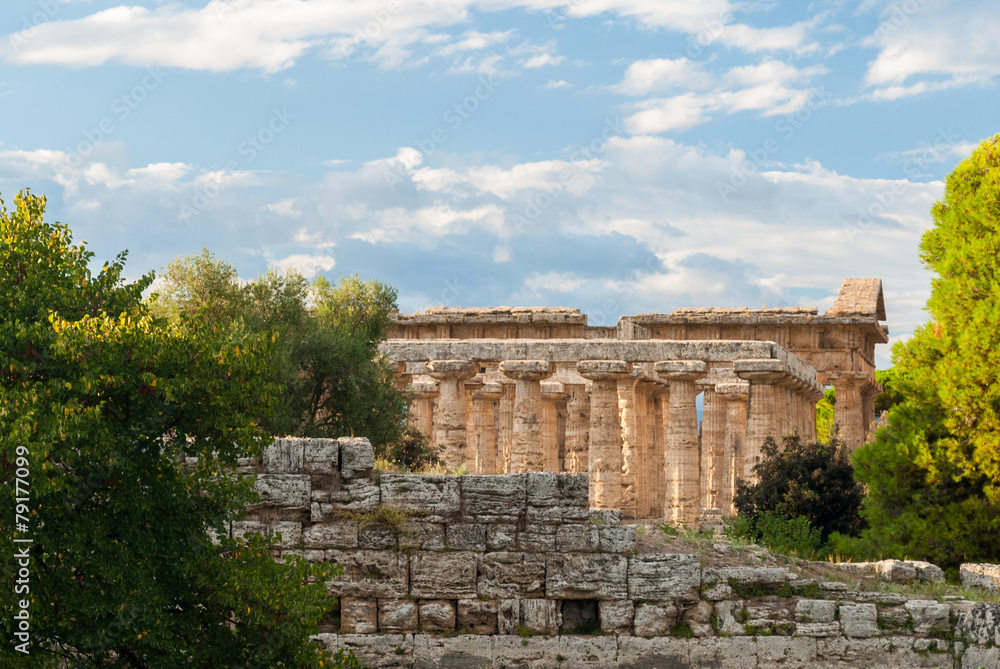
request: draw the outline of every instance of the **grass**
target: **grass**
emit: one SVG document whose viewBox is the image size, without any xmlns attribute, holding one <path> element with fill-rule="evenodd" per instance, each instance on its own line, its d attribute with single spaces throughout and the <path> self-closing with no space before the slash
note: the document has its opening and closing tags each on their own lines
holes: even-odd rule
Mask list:
<svg viewBox="0 0 1000 669">
<path fill-rule="evenodd" d="M 384 505 L 379 505 L 369 512 L 342 511 L 338 513 L 339 517 L 357 522 L 360 528 L 378 524 L 388 525 L 396 535 L 404 533 L 404 526 L 414 517 L 412 513 L 395 507 Z"/>
<path fill-rule="evenodd" d="M 681 638 L 694 638 L 694 633 L 689 622 L 687 621 L 680 621 L 673 626 L 670 631 L 670 636 Z"/>
</svg>

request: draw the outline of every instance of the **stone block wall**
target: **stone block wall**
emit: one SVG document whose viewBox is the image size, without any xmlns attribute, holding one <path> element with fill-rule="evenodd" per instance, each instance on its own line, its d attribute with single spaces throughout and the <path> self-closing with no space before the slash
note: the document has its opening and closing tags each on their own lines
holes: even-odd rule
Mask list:
<svg viewBox="0 0 1000 669">
<path fill-rule="evenodd" d="M 366 439 L 277 439 L 260 460 L 242 461 L 240 472 L 256 473 L 261 502 L 230 529 L 234 536 L 249 532 L 275 533 L 274 556 L 299 555 L 311 561 L 343 565 L 343 574 L 327 583 L 328 592 L 339 599 L 338 613 L 315 639 L 331 651 L 349 647 L 368 667 L 832 667 L 1000 667 L 1000 605 L 912 600 L 897 594 L 850 591 L 845 584 L 802 580 L 786 567 L 704 567 L 696 554 L 637 554 L 635 527 L 621 525 L 621 512 L 588 509 L 588 475 L 544 473 L 450 476 L 400 475 L 375 472 L 373 451 Z"/>
</svg>

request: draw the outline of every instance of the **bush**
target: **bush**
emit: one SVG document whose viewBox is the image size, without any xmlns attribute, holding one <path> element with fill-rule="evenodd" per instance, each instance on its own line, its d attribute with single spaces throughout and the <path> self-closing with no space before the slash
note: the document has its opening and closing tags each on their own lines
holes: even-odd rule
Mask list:
<svg viewBox="0 0 1000 669">
<path fill-rule="evenodd" d="M 430 446 L 428 438 L 415 427 L 411 426 L 406 428 L 401 437 L 386 447 L 385 458 L 411 472 L 432 468 L 440 464 L 439 450 Z"/>
<path fill-rule="evenodd" d="M 807 559 L 821 558 L 827 552 L 822 536 L 821 528 L 813 527 L 807 518 L 802 516 L 791 518 L 782 514 L 765 511 L 755 517 L 739 516 L 726 520 L 726 534 L 730 537 L 765 546 L 777 554 L 794 554 Z"/>
<path fill-rule="evenodd" d="M 832 532 L 850 535 L 857 535 L 863 527 L 859 512 L 863 499 L 863 490 L 853 477 L 853 471 L 845 445 L 837 442 L 802 444 L 797 435 L 784 438 L 783 449 L 779 450 L 773 439 L 768 439 L 762 449 L 763 460 L 753 468 L 758 480 L 754 485 L 739 480 L 734 500 L 736 511 L 759 527 L 763 513 L 768 513 L 790 519 L 802 517 L 821 533 L 821 541 L 825 543 Z"/>
</svg>

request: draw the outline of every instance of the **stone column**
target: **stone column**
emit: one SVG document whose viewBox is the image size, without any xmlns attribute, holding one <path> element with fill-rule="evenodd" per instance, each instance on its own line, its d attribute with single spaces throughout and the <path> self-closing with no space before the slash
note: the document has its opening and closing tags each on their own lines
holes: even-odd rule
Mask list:
<svg viewBox="0 0 1000 669">
<path fill-rule="evenodd" d="M 588 452 L 590 421 L 590 395 L 585 385 L 581 384 L 567 384 L 567 416 L 565 440 L 565 450 L 564 467 L 567 472 L 583 473 L 588 471 Z"/>
<path fill-rule="evenodd" d="M 707 375 L 707 364 L 702 361 L 683 360 L 679 361 L 660 361 L 655 364 L 655 371 L 670 382 L 669 419 L 667 434 L 664 517 L 668 522 L 692 527 L 698 525 L 700 514 L 700 463 L 695 381 Z"/>
<path fill-rule="evenodd" d="M 498 473 L 497 465 L 498 461 L 495 418 L 496 412 L 496 403 L 503 395 L 502 386 L 498 383 L 484 383 L 481 388 L 472 392 L 474 406 L 475 430 L 475 451 L 476 461 L 474 471 L 481 474 L 494 474 Z"/>
<path fill-rule="evenodd" d="M 502 395 L 497 404 L 497 473 L 510 473 L 511 448 L 513 429 L 513 422 L 515 395 L 515 383 L 501 383 Z"/>
<path fill-rule="evenodd" d="M 746 478 L 744 467 L 744 449 L 747 421 L 747 402 L 749 386 L 747 383 L 729 383 L 716 385 L 716 394 L 726 403 L 726 419 L 722 474 L 720 484 L 719 506 L 724 515 L 733 515 L 735 511 L 733 504 L 733 497 L 737 480 Z"/>
<path fill-rule="evenodd" d="M 843 441 L 852 453 L 864 443 L 865 436 L 864 414 L 862 400 L 862 389 L 869 381 L 867 373 L 863 372 L 832 372 L 827 374 L 827 382 L 834 385 L 836 398 L 834 410 L 834 419 L 837 426 L 839 439 Z"/>
<path fill-rule="evenodd" d="M 558 431 L 558 415 L 556 402 L 564 397 L 565 393 L 563 384 L 556 382 L 546 382 L 541 384 L 541 397 L 542 405 L 541 428 L 543 451 L 544 472 L 559 472 Z"/>
<path fill-rule="evenodd" d="M 428 438 L 428 443 L 433 446 L 435 442 L 434 438 L 433 403 L 438 394 L 438 384 L 433 382 L 416 382 L 409 387 L 414 398 L 408 410 L 407 419 L 407 425 L 416 428 Z"/>
<path fill-rule="evenodd" d="M 592 381 L 591 389 L 588 470 L 590 477 L 590 508 L 621 509 L 621 466 L 620 421 L 618 407 L 618 381 L 629 376 L 629 364 L 624 361 L 585 360 L 578 362 L 577 368 L 581 376 Z"/>
<path fill-rule="evenodd" d="M 454 468 L 469 461 L 467 430 L 466 400 L 464 390 L 464 380 L 473 377 L 476 372 L 476 364 L 470 360 L 433 360 L 426 364 L 430 376 L 439 380 L 439 393 L 434 409 L 435 437 L 436 445 L 442 450 L 442 460 L 448 468 Z"/>
<path fill-rule="evenodd" d="M 713 385 L 705 385 L 703 393 L 703 408 L 701 432 L 701 508 L 706 509 L 719 508 L 719 496 L 722 474 L 727 410 L 725 400 L 718 396 Z"/>
<path fill-rule="evenodd" d="M 618 411 L 620 420 L 621 440 L 621 479 L 622 487 L 620 508 L 625 518 L 632 519 L 636 518 L 637 510 L 636 488 L 637 482 L 639 452 L 636 397 L 636 378 L 630 377 L 618 381 Z"/>
<path fill-rule="evenodd" d="M 805 413 L 804 438 L 808 443 L 814 443 L 817 439 L 816 412 L 816 403 L 824 397 L 824 393 L 812 388 L 807 387 L 804 391 L 805 394 L 803 400 Z"/>
<path fill-rule="evenodd" d="M 549 361 L 535 360 L 507 360 L 501 362 L 499 366 L 501 372 L 516 381 L 511 442 L 511 473 L 540 472 L 544 470 L 544 457 L 542 445 L 541 424 L 542 407 L 540 381 L 553 373 L 553 366 Z"/>
<path fill-rule="evenodd" d="M 773 437 L 778 444 L 781 440 L 779 414 L 786 410 L 785 392 L 776 384 L 787 375 L 787 367 L 784 361 L 772 359 L 735 360 L 734 370 L 740 378 L 750 382 L 747 410 L 748 414 L 744 455 L 744 465 L 748 480 L 753 480 L 752 467 L 760 461 L 762 447 L 767 437 Z"/>
<path fill-rule="evenodd" d="M 666 478 L 665 480 L 666 463 L 665 458 L 669 420 L 669 405 L 670 387 L 667 383 L 657 384 L 654 398 L 655 406 L 654 444 L 651 454 L 649 478 L 650 482 L 650 495 L 647 510 L 648 517 L 653 518 L 661 517 L 664 511 Z"/>
<path fill-rule="evenodd" d="M 650 379 L 637 382 L 635 391 L 637 433 L 639 448 L 637 460 L 636 493 L 636 518 L 649 518 L 654 485 L 653 480 L 653 473 L 662 469 L 654 470 L 654 451 L 656 443 L 655 431 L 657 419 L 657 409 L 656 394 L 658 390 L 658 384 Z M 651 516 L 659 517 L 659 509 Z"/>
</svg>

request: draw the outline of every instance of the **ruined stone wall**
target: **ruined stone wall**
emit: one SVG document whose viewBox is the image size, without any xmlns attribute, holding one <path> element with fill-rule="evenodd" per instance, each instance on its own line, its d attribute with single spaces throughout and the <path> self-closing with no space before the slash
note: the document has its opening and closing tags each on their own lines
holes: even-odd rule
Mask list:
<svg viewBox="0 0 1000 669">
<path fill-rule="evenodd" d="M 636 527 L 620 525 L 620 512 L 589 510 L 587 474 L 542 473 L 451 476 L 398 475 L 374 472 L 374 455 L 366 439 L 278 439 L 260 459 L 241 462 L 240 472 L 255 473 L 262 502 L 230 529 L 234 536 L 253 531 L 281 534 L 274 548 L 276 557 L 298 554 L 311 561 L 343 564 L 344 574 L 326 584 L 331 595 L 340 599 L 337 615 L 326 622 L 316 641 L 332 651 L 346 646 L 369 667 L 948 667 L 1000 667 L 1000 606 L 908 600 L 903 595 L 850 591 L 845 584 L 802 580 L 786 567 L 703 567 L 698 554 L 636 554 Z"/>
</svg>

